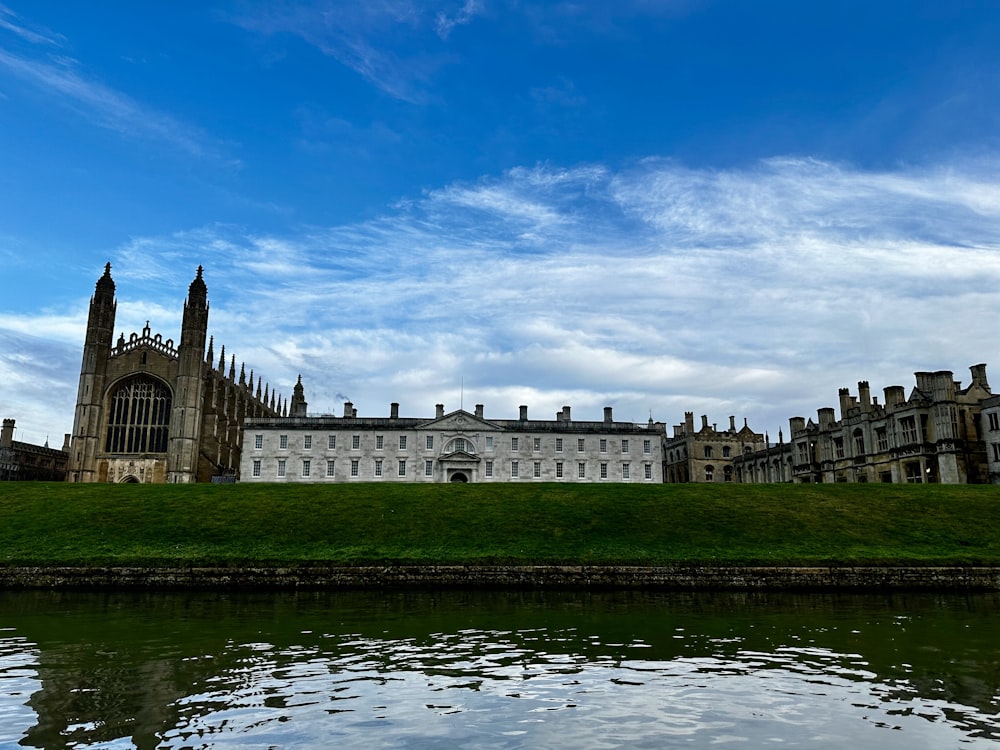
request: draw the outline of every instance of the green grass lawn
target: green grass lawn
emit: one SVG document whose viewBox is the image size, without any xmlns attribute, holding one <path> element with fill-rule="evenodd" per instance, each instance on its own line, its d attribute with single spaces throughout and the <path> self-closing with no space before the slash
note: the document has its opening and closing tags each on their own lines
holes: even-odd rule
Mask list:
<svg viewBox="0 0 1000 750">
<path fill-rule="evenodd" d="M 1000 564 L 1000 487 L 923 485 L 613 485 L 529 484 L 424 485 L 377 483 L 325 485 L 83 485 L 36 483 L 0 483 L 0 565 L 214 565 L 330 563 L 356 565 L 375 563 L 432 564 L 619 564 L 638 565 L 693 564 Z"/>
</svg>

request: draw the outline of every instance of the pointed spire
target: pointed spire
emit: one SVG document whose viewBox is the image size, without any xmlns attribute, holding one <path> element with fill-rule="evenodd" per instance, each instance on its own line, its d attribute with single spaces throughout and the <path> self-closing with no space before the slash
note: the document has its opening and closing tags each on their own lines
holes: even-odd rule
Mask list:
<svg viewBox="0 0 1000 750">
<path fill-rule="evenodd" d="M 104 274 L 98 281 L 96 285 L 96 292 L 103 292 L 113 295 L 115 291 L 115 285 L 111 275 L 111 262 L 106 263 Z"/>
<path fill-rule="evenodd" d="M 254 381 L 254 371 L 251 369 L 248 381 L 248 389 L 251 393 L 253 391 Z"/>
<path fill-rule="evenodd" d="M 241 363 L 239 379 L 239 383 L 242 387 L 247 385 L 245 368 L 245 363 Z"/>
<path fill-rule="evenodd" d="M 213 347 L 214 341 L 214 336 L 210 336 L 209 341 L 206 357 L 206 363 L 211 367 L 214 361 L 214 351 Z"/>
<path fill-rule="evenodd" d="M 220 358 L 218 365 L 218 371 L 220 375 L 224 375 L 225 369 L 225 347 L 224 344 L 221 348 Z"/>
<path fill-rule="evenodd" d="M 270 408 L 273 413 L 275 410 L 275 392 L 272 392 L 270 402 Z"/>
<path fill-rule="evenodd" d="M 287 418 L 288 414 L 288 401 L 285 397 L 282 409 L 282 416 Z"/>
<path fill-rule="evenodd" d="M 229 373 L 229 379 L 234 382 L 236 381 L 235 359 L 235 355 L 232 355 L 230 368 Z"/>
<path fill-rule="evenodd" d="M 263 402 L 266 406 L 268 402 L 269 396 L 269 383 L 266 383 L 264 387 Z"/>
<path fill-rule="evenodd" d="M 207 299 L 207 287 L 202 277 L 203 267 L 199 265 L 196 272 L 196 276 L 189 286 L 189 291 L 188 300 L 189 304 L 194 303 L 204 306 Z"/>
<path fill-rule="evenodd" d="M 262 389 L 261 391 L 262 378 L 259 378 L 257 382 L 256 396 L 256 400 L 260 402 L 262 398 Z"/>
</svg>

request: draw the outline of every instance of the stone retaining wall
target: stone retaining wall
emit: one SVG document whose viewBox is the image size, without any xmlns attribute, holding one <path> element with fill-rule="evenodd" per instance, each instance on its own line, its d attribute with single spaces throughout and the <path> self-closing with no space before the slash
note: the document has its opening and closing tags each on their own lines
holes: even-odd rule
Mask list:
<svg viewBox="0 0 1000 750">
<path fill-rule="evenodd" d="M 0 567 L 0 588 L 63 588 L 226 589 L 502 587 L 513 588 L 571 588 L 763 590 L 1000 590 L 1000 567 L 730 567 L 684 566 L 646 567 L 626 566 L 391 566 L 355 567 L 319 566 L 289 567 L 189 567 L 167 568 L 125 567 Z"/>
</svg>

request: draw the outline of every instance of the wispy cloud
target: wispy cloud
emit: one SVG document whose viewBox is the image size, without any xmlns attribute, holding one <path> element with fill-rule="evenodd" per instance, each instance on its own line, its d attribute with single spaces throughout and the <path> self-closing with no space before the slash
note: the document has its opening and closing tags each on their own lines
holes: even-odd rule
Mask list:
<svg viewBox="0 0 1000 750">
<path fill-rule="evenodd" d="M 485 8 L 483 0 L 465 0 L 464 4 L 455 12 L 450 14 L 443 10 L 438 12 L 435 21 L 435 28 L 438 34 L 443 39 L 447 39 L 454 27 L 469 24 L 478 15 L 482 14 Z"/>
<path fill-rule="evenodd" d="M 181 302 L 198 263 L 205 265 L 217 353 L 221 344 L 285 393 L 302 372 L 312 409 L 330 411 L 349 393 L 362 413 L 377 414 L 394 400 L 410 415 L 428 414 L 439 401 L 457 407 L 463 377 L 467 402 L 484 402 L 494 416 L 514 415 L 520 402 L 544 417 L 570 403 L 580 418 L 599 418 L 603 405 L 613 405 L 620 419 L 678 421 L 686 410 L 748 416 L 755 427 L 775 433 L 789 418 L 835 402 L 837 388 L 867 378 L 875 387 L 908 382 L 916 369 L 962 369 L 995 355 L 993 320 L 983 312 L 1000 306 L 1000 183 L 983 163 L 872 173 L 812 159 L 773 159 L 742 170 L 693 170 L 666 160 L 649 160 L 618 171 L 602 165 L 521 168 L 471 184 L 454 184 L 428 192 L 369 222 L 267 235 L 236 226 L 212 225 L 167 236 L 135 238 L 114 253 L 120 327 L 127 332 L 149 320 L 167 337 L 178 323 Z M 0 320 L 0 329 L 23 336 L 36 321 Z M 81 301 L 94 279 L 81 279 Z"/>
<path fill-rule="evenodd" d="M 0 4 L 0 28 L 11 32 L 29 43 L 54 47 L 60 47 L 66 38 L 53 32 L 45 27 L 39 26 L 21 17 L 6 6 Z"/>
</svg>

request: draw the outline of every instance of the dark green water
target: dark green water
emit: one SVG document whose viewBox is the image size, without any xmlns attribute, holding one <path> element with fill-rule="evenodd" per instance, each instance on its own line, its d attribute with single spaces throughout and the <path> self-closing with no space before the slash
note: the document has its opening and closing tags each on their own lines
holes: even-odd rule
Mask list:
<svg viewBox="0 0 1000 750">
<path fill-rule="evenodd" d="M 0 748 L 701 748 L 934 748 L 992 747 L 1000 738 L 1000 597 L 911 594 L 891 596 L 489 592 L 362 592 L 285 594 L 0 592 Z"/>
</svg>

